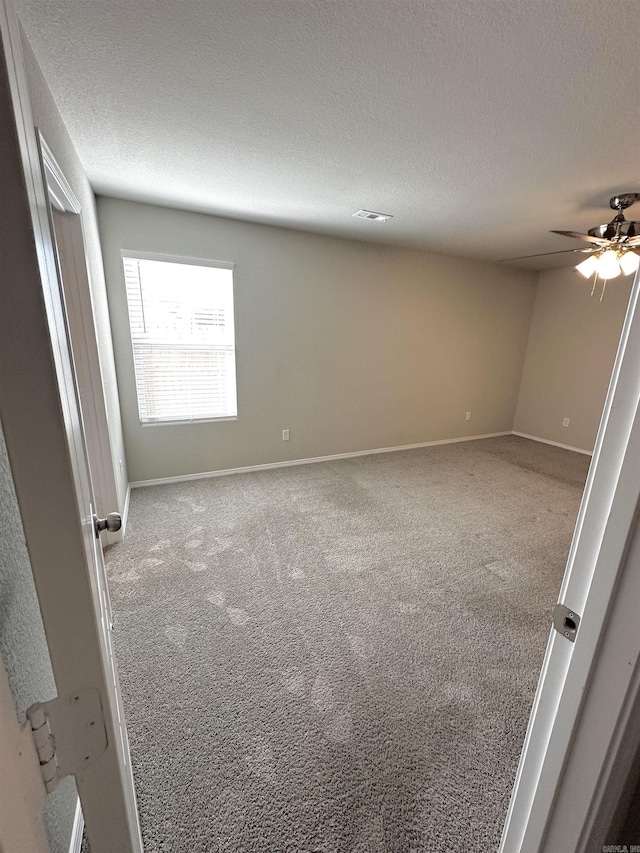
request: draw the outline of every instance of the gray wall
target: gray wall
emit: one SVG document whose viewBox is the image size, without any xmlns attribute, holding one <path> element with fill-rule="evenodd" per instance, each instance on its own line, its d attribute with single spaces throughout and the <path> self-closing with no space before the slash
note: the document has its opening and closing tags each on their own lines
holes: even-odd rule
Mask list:
<svg viewBox="0 0 640 853">
<path fill-rule="evenodd" d="M 593 449 L 633 280 L 630 276 L 608 282 L 604 298 L 600 302 L 601 284 L 591 298 L 591 284 L 572 268 L 545 272 L 540 274 L 535 305 L 514 426 L 514 430 L 589 451 Z M 564 416 L 571 420 L 568 429 L 561 426 Z"/>
<path fill-rule="evenodd" d="M 36 701 L 47 701 L 55 697 L 57 693 L 42 622 L 3 433 L 0 425 L 0 654 L 4 663 L 18 718 L 22 723 L 27 708 Z M 67 778 L 47 799 L 44 816 L 51 853 L 68 853 L 77 798 L 74 778 Z"/>
<path fill-rule="evenodd" d="M 27 39 L 23 36 L 24 59 L 32 110 L 35 124 L 41 131 L 82 207 L 81 217 L 87 258 L 99 353 L 109 426 L 109 432 L 118 500 L 118 510 L 123 511 L 128 482 L 117 386 L 102 257 L 96 215 L 95 198 L 76 152 L 39 66 Z"/>
<path fill-rule="evenodd" d="M 402 250 L 101 197 L 98 212 L 107 281 L 127 456 L 132 481 L 511 430 L 535 292 L 536 275 L 490 264 Z M 185 425 L 139 426 L 121 255 L 122 248 L 234 262 L 239 420 Z M 290 428 L 291 441 L 282 443 L 281 429 Z M 471 422 L 464 421 L 467 409 L 473 413 Z"/>
</svg>

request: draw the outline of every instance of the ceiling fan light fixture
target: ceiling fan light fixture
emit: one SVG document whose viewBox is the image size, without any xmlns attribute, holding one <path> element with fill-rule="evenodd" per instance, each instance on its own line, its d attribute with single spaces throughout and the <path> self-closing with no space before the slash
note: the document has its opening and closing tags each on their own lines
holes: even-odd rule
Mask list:
<svg viewBox="0 0 640 853">
<path fill-rule="evenodd" d="M 588 258 L 576 266 L 576 270 L 582 274 L 585 278 L 589 278 L 595 271 L 597 266 L 597 262 L 596 258 L 592 254 Z M 640 257 L 638 260 L 640 261 Z"/>
<path fill-rule="evenodd" d="M 621 256 L 619 263 L 624 275 L 629 275 L 635 272 L 640 265 L 640 257 L 635 252 L 627 251 Z"/>
<path fill-rule="evenodd" d="M 610 249 L 603 252 L 598 258 L 596 267 L 599 277 L 606 280 L 614 278 L 620 275 L 621 271 L 620 265 L 617 254 L 614 250 Z"/>
</svg>

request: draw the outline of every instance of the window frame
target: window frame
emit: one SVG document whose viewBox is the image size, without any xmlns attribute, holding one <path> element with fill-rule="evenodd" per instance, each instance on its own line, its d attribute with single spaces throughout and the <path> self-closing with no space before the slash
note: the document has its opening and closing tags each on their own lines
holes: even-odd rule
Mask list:
<svg viewBox="0 0 640 853">
<path fill-rule="evenodd" d="M 145 260 L 229 270 L 233 272 L 236 266 L 233 262 L 155 252 L 150 252 L 131 249 L 120 249 L 120 268 L 123 276 L 124 294 L 127 322 L 128 339 L 136 400 L 138 424 L 143 429 L 148 428 L 178 426 L 237 421 L 239 416 L 237 365 L 237 343 L 235 313 L 236 302 L 235 297 L 235 279 L 232 275 L 233 327 L 236 394 L 236 415 L 180 420 L 176 419 L 147 421 L 140 420 L 140 407 L 135 369 L 134 346 L 132 334 L 124 264 L 125 259 L 140 260 Z"/>
</svg>

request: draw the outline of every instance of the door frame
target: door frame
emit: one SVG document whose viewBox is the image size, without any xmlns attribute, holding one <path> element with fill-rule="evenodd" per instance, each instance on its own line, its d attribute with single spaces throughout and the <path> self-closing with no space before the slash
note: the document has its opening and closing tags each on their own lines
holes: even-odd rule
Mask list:
<svg viewBox="0 0 640 853">
<path fill-rule="evenodd" d="M 597 745 L 578 780 L 574 771 L 581 732 L 592 717 L 589 710 L 602 698 L 600 665 L 616 647 L 607 641 L 620 625 L 612 616 L 623 601 L 624 582 L 635 565 L 628 558 L 637 523 L 638 489 L 637 463 L 640 431 L 640 319 L 637 276 L 583 500 L 561 595 L 576 591 L 570 603 L 583 617 L 574 646 L 555 633 L 551 635 L 503 835 L 502 853 L 552 853 L 548 843 L 554 822 L 573 812 L 577 833 L 563 853 L 585 850 L 589 806 L 605 803 L 610 792 L 616 755 L 620 753 L 630 732 L 625 718 L 640 688 L 633 666 L 616 675 L 627 688 L 610 696 L 598 729 Z M 0 214 L 0 252 L 12 273 L 0 280 L 0 410 L 35 580 L 60 693 L 74 689 L 80 678 L 87 686 L 100 681 L 102 662 L 81 646 L 84 634 L 97 628 L 86 620 L 92 607 L 92 591 L 82 553 L 82 539 L 51 350 L 44 315 L 41 279 L 57 282 L 53 243 L 48 221 L 47 206 L 22 61 L 19 27 L 11 0 L 0 0 L 0 21 L 12 98 L 0 90 L 0 105 L 15 115 L 19 139 L 0 137 L 0 171 L 6 196 Z M 142 848 L 131 822 L 135 800 L 128 794 L 114 756 L 105 774 L 90 774 L 82 781 L 95 825 L 122 851 Z M 113 836 L 123 824 L 131 831 L 124 844 Z M 22 158 L 23 174 L 15 173 L 16 156 Z M 579 568 L 584 574 L 581 594 L 577 581 Z M 64 626 L 59 622 L 59 612 L 67 614 Z"/>
<path fill-rule="evenodd" d="M 83 231 L 81 205 L 40 130 L 36 129 L 42 160 L 44 174 L 54 219 L 53 230 L 67 311 L 67 317 L 82 406 L 86 439 L 98 516 L 104 516 L 118 508 L 118 499 L 99 351 Z M 122 541 L 126 520 L 123 513 L 123 526 L 119 532 L 102 531 L 100 538 L 104 546 Z"/>
<path fill-rule="evenodd" d="M 0 285 L 0 415 L 58 694 L 70 694 L 80 688 L 94 688 L 100 692 L 108 746 L 97 761 L 75 774 L 93 853 L 143 853 L 131 770 L 114 692 L 112 662 L 105 657 L 101 643 L 104 629 L 100 588 L 87 560 L 86 543 L 95 542 L 91 507 L 79 506 L 76 476 L 88 477 L 88 467 L 74 468 L 83 453 L 80 419 L 68 349 L 45 182 L 33 122 L 23 61 L 19 23 L 11 0 L 0 0 L 0 113 L 5 117 L 4 130 L 0 135 L 0 184 L 3 188 L 3 204 L 0 208 L 0 253 L 3 269 Z"/>
</svg>

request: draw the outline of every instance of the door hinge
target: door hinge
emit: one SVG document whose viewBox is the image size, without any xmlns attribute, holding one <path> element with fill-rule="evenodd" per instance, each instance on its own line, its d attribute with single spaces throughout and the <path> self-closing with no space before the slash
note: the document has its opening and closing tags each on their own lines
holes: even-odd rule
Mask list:
<svg viewBox="0 0 640 853">
<path fill-rule="evenodd" d="M 83 688 L 47 702 L 32 704 L 26 712 L 39 760 L 43 780 L 47 793 L 54 790 L 62 778 L 78 773 L 95 762 L 106 749 L 108 742 L 100 691 L 95 688 Z"/>
<path fill-rule="evenodd" d="M 558 603 L 553 610 L 553 626 L 557 631 L 572 642 L 574 642 L 581 619 L 580 615 L 563 604 Z"/>
</svg>

